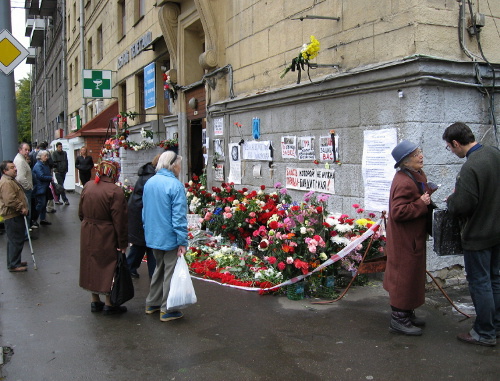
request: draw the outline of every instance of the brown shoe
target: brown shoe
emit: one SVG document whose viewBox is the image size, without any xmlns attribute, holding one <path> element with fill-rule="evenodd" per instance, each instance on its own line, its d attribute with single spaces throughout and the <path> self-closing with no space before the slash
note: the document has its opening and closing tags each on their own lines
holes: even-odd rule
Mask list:
<svg viewBox="0 0 500 381">
<path fill-rule="evenodd" d="M 457 335 L 457 339 L 460 341 L 470 344 L 485 346 L 492 347 L 496 346 L 496 343 L 492 342 L 490 343 L 482 341 L 479 341 L 475 339 L 468 333 L 461 333 Z"/>
<path fill-rule="evenodd" d="M 9 269 L 9 272 L 23 272 L 27 271 L 27 267 L 23 266 L 18 267 Z"/>
</svg>

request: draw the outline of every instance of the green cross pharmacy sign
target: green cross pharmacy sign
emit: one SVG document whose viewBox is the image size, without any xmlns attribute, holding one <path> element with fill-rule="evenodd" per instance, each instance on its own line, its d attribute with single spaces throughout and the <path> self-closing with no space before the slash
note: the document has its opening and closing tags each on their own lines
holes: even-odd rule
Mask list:
<svg viewBox="0 0 500 381">
<path fill-rule="evenodd" d="M 112 96 L 111 70 L 83 70 L 83 98 L 111 98 Z"/>
</svg>

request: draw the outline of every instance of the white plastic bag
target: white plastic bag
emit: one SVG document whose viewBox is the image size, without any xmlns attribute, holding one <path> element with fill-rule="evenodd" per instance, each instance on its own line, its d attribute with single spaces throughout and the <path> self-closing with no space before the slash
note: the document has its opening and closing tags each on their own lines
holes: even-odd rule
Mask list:
<svg viewBox="0 0 500 381">
<path fill-rule="evenodd" d="M 181 309 L 197 302 L 195 291 L 192 282 L 187 264 L 183 255 L 178 258 L 171 280 L 169 294 L 167 300 L 167 311 Z"/>
</svg>

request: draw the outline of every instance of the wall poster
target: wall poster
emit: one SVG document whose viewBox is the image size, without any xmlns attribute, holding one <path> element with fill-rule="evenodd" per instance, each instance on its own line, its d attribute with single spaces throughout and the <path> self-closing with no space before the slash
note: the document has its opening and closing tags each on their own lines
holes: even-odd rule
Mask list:
<svg viewBox="0 0 500 381">
<path fill-rule="evenodd" d="M 285 159 L 297 159 L 297 155 L 296 136 L 282 136 L 281 139 L 281 148 L 282 158 Z"/>
<path fill-rule="evenodd" d="M 313 191 L 323 193 L 335 194 L 335 170 L 331 169 L 307 168 L 298 168 L 286 167 L 286 189 L 294 189 L 308 191 Z"/>
<path fill-rule="evenodd" d="M 314 148 L 314 137 L 306 136 L 308 137 L 299 137 L 298 140 L 298 159 L 301 160 L 315 160 L 316 158 Z"/>
</svg>

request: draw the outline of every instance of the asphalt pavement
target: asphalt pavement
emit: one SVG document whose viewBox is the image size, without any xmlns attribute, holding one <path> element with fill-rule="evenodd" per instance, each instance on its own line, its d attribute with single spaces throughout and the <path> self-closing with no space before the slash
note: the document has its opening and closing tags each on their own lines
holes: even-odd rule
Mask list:
<svg viewBox="0 0 500 381">
<path fill-rule="evenodd" d="M 26 242 L 22 258 L 30 263 L 27 273 L 9 273 L 6 267 L 6 235 L 0 235 L 0 250 L 3 264 L 0 268 L 0 345 L 4 350 L 4 365 L 0 367 L 0 379 L 13 381 L 48 380 L 320 380 L 498 380 L 500 376 L 499 347 L 492 348 L 463 344 L 456 339 L 456 334 L 470 330 L 472 321 L 453 311 L 439 291 L 428 292 L 426 304 L 416 313 L 427 321 L 423 336 L 411 337 L 390 333 L 388 329 L 390 311 L 387 294 L 378 280 L 372 280 L 367 286 L 352 288 L 340 302 L 326 305 L 312 304 L 311 298 L 293 302 L 282 296 L 261 296 L 256 293 L 237 290 L 198 280 L 193 280 L 199 303 L 184 310 L 185 318 L 168 322 L 160 322 L 158 314 L 148 315 L 144 314 L 144 302 L 149 288 L 146 264 L 140 265 L 140 279 L 135 280 L 136 296 L 126 304 L 130 311 L 120 316 L 108 316 L 90 311 L 90 294 L 78 287 L 80 222 L 77 217 L 78 193 L 68 194 L 71 206 L 57 206 L 57 213 L 47 215 L 53 224 L 32 232 L 39 238 L 33 242 L 38 271 L 33 269 L 29 246 Z M 471 303 L 466 287 L 446 289 L 453 301 L 466 308 Z"/>
</svg>

